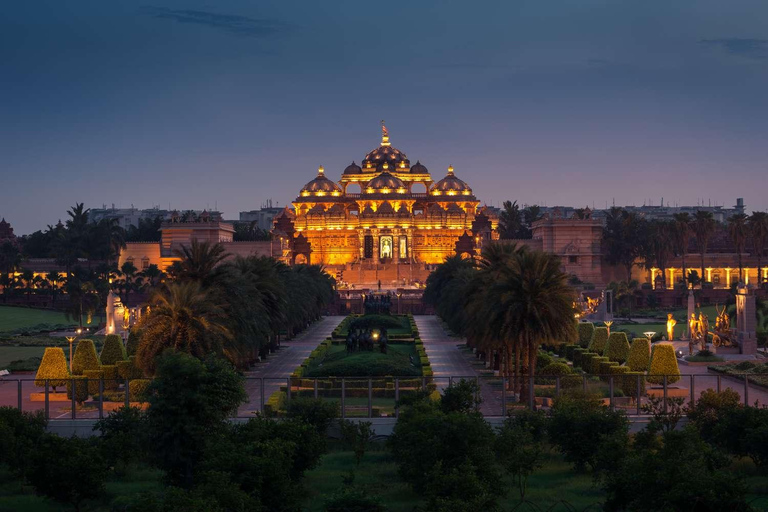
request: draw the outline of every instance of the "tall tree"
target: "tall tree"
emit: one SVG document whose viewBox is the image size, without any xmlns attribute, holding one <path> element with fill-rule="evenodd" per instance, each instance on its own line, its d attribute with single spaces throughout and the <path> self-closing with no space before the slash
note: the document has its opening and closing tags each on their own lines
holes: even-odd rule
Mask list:
<svg viewBox="0 0 768 512">
<path fill-rule="evenodd" d="M 614 207 L 608 213 L 603 231 L 603 243 L 606 261 L 613 265 L 620 265 L 625 268 L 628 282 L 632 279 L 632 269 L 644 252 L 647 232 L 647 223 L 632 212 Z"/>
<path fill-rule="evenodd" d="M 504 239 L 512 239 L 517 236 L 522 226 L 522 221 L 520 209 L 516 201 L 504 201 L 502 209 L 499 218 L 498 230 L 501 238 Z"/>
<path fill-rule="evenodd" d="M 762 260 L 765 255 L 766 249 L 766 245 L 768 245 L 768 213 L 765 212 L 755 211 L 748 217 L 748 225 L 751 237 L 754 252 L 757 259 L 758 273 L 758 284 L 762 286 Z"/>
<path fill-rule="evenodd" d="M 748 216 L 742 213 L 732 215 L 728 220 L 728 229 L 730 237 L 736 249 L 738 256 L 739 274 L 740 282 L 744 282 L 743 267 L 743 254 L 749 232 L 747 222 Z"/>
<path fill-rule="evenodd" d="M 660 274 L 663 287 L 666 288 L 666 274 L 667 264 L 674 250 L 674 225 L 669 221 L 654 219 L 649 222 L 648 227 L 648 235 L 646 239 L 645 253 L 646 269 L 655 266 L 660 270 Z"/>
<path fill-rule="evenodd" d="M 717 225 L 711 212 L 699 210 L 695 214 L 692 222 L 692 226 L 700 255 L 700 267 L 701 271 L 700 276 L 702 284 L 706 281 L 706 277 L 704 263 L 705 257 L 710 239 L 715 232 Z"/>
<path fill-rule="evenodd" d="M 688 213 L 684 212 L 674 214 L 673 218 L 674 228 L 675 252 L 681 257 L 682 269 L 682 278 L 686 289 L 688 288 L 687 279 L 687 272 L 686 257 L 688 253 L 691 236 L 691 219 Z"/>
<path fill-rule="evenodd" d="M 199 242 L 194 238 L 189 246 L 185 245 L 174 251 L 175 255 L 181 258 L 179 269 L 180 273 L 178 278 L 197 281 L 208 284 L 213 277 L 214 269 L 226 259 L 229 255 L 222 244 L 218 243 L 213 244 L 207 241 Z"/>
</svg>

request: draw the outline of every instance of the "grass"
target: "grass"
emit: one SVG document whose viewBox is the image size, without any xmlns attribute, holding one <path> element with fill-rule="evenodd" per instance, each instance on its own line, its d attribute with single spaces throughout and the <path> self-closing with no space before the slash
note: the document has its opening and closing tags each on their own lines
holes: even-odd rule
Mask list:
<svg viewBox="0 0 768 512">
<path fill-rule="evenodd" d="M 338 448 L 323 456 L 320 466 L 306 474 L 305 487 L 308 493 L 304 505 L 308 512 L 321 511 L 324 500 L 342 486 L 342 479 L 354 471 L 355 477 L 354 483 L 370 493 L 380 495 L 391 512 L 410 512 L 414 507 L 425 504 L 398 475 L 396 465 L 380 443 L 365 455 L 357 468 L 353 452 Z M 525 499 L 544 510 L 565 501 L 580 511 L 604 500 L 602 490 L 593 486 L 592 477 L 587 474 L 576 474 L 559 455 L 552 455 L 546 461 L 543 467 L 530 477 Z M 504 510 L 508 510 L 520 502 L 516 487 L 509 478 L 505 486 L 509 491 L 508 495 L 498 501 Z M 562 505 L 553 510 L 567 510 Z"/>
<path fill-rule="evenodd" d="M 724 358 L 714 355 L 707 356 L 695 355 L 690 356 L 685 356 L 684 359 L 689 362 L 720 362 L 724 361 Z"/>
<path fill-rule="evenodd" d="M 0 332 L 17 330 L 18 329 L 30 328 L 40 324 L 47 324 L 54 325 L 58 324 L 69 325 L 76 325 L 77 321 L 68 320 L 64 313 L 57 311 L 7 306 L 0 306 Z"/>
<path fill-rule="evenodd" d="M 406 315 L 365 315 L 361 317 L 356 315 L 349 315 L 340 323 L 337 337 L 344 338 L 348 335 L 351 322 L 368 317 L 372 318 L 379 317 L 387 321 L 391 321 L 394 323 L 399 323 L 400 327 L 394 327 L 394 325 L 384 326 L 390 336 L 394 335 L 403 336 L 411 336 L 412 334 L 409 317 Z"/>
<path fill-rule="evenodd" d="M 25 360 L 32 358 L 42 358 L 44 351 L 46 347 L 62 347 L 67 357 L 69 353 L 69 345 L 65 337 L 53 337 L 41 335 L 35 336 L 19 336 L 4 340 L 0 340 L 0 370 L 5 369 L 12 361 Z M 97 351 L 100 351 L 103 344 L 104 336 L 94 336 L 88 335 L 86 338 L 94 340 Z M 74 347 L 76 347 L 76 340 Z"/>
<path fill-rule="evenodd" d="M 81 508 L 83 512 L 108 512 L 113 509 L 113 502 L 119 498 L 127 498 L 143 492 L 162 489 L 161 472 L 150 468 L 130 468 L 125 475 L 119 476 L 115 475 L 106 482 L 106 494 L 100 501 L 89 502 Z M 6 468 L 0 465 L 0 512 L 22 511 L 29 512 L 71 512 L 73 508 L 35 495 L 32 489 L 28 486 L 22 487 L 20 481 L 13 478 Z"/>
<path fill-rule="evenodd" d="M 372 351 L 364 351 L 348 353 L 343 345 L 335 345 L 330 348 L 324 357 L 313 360 L 304 376 L 311 378 L 332 376 L 339 377 L 356 377 L 379 376 L 421 376 L 421 369 L 411 364 L 409 357 L 412 357 L 418 366 L 419 357 L 412 343 L 397 344 L 389 343 L 387 355 L 380 353 L 377 347 Z"/>
<path fill-rule="evenodd" d="M 44 347 L 28 347 L 6 346 L 0 346 L 0 369 L 5 369 L 11 361 L 24 360 L 33 357 L 37 357 L 42 358 L 44 351 Z"/>
</svg>

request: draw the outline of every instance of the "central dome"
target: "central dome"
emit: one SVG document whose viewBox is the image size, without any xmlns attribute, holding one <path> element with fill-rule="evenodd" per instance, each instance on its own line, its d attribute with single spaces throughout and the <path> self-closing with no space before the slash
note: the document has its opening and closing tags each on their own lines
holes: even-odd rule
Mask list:
<svg viewBox="0 0 768 512">
<path fill-rule="evenodd" d="M 318 174 L 316 178 L 306 184 L 302 189 L 302 193 L 327 193 L 340 192 L 341 188 L 334 182 L 326 177 L 325 177 L 322 165 L 318 170 Z"/>
<path fill-rule="evenodd" d="M 405 185 L 401 180 L 388 172 L 384 171 L 376 177 L 371 180 L 366 186 L 366 190 L 372 193 L 384 190 L 390 190 L 395 193 L 399 189 L 404 189 Z"/>
<path fill-rule="evenodd" d="M 459 194 L 466 195 L 471 195 L 471 188 L 464 182 L 455 176 L 453 167 L 449 165 L 447 176 L 433 185 L 429 191 L 434 195 L 444 194 L 453 195 Z"/>
</svg>

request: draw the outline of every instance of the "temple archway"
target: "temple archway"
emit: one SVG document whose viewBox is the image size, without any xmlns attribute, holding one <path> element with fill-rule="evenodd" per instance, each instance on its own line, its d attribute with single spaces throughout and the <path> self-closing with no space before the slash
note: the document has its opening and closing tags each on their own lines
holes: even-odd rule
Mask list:
<svg viewBox="0 0 768 512">
<path fill-rule="evenodd" d="M 422 194 L 426 194 L 427 192 L 427 187 L 426 183 L 422 182 L 413 182 L 410 187 L 410 193 Z"/>
</svg>

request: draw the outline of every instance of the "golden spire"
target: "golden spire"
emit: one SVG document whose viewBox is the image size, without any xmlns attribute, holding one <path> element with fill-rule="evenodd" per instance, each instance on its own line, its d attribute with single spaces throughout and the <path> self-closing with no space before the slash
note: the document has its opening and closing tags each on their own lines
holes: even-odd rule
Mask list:
<svg viewBox="0 0 768 512">
<path fill-rule="evenodd" d="M 318 176 L 323 176 L 324 174 L 324 168 L 321 164 L 318 169 Z"/>
<path fill-rule="evenodd" d="M 454 169 L 452 165 L 449 165 L 448 170 L 448 175 L 453 176 L 454 174 Z"/>
<path fill-rule="evenodd" d="M 383 120 L 381 121 L 382 133 L 382 139 L 381 146 L 390 146 L 388 131 L 385 125 L 385 121 Z"/>
</svg>

